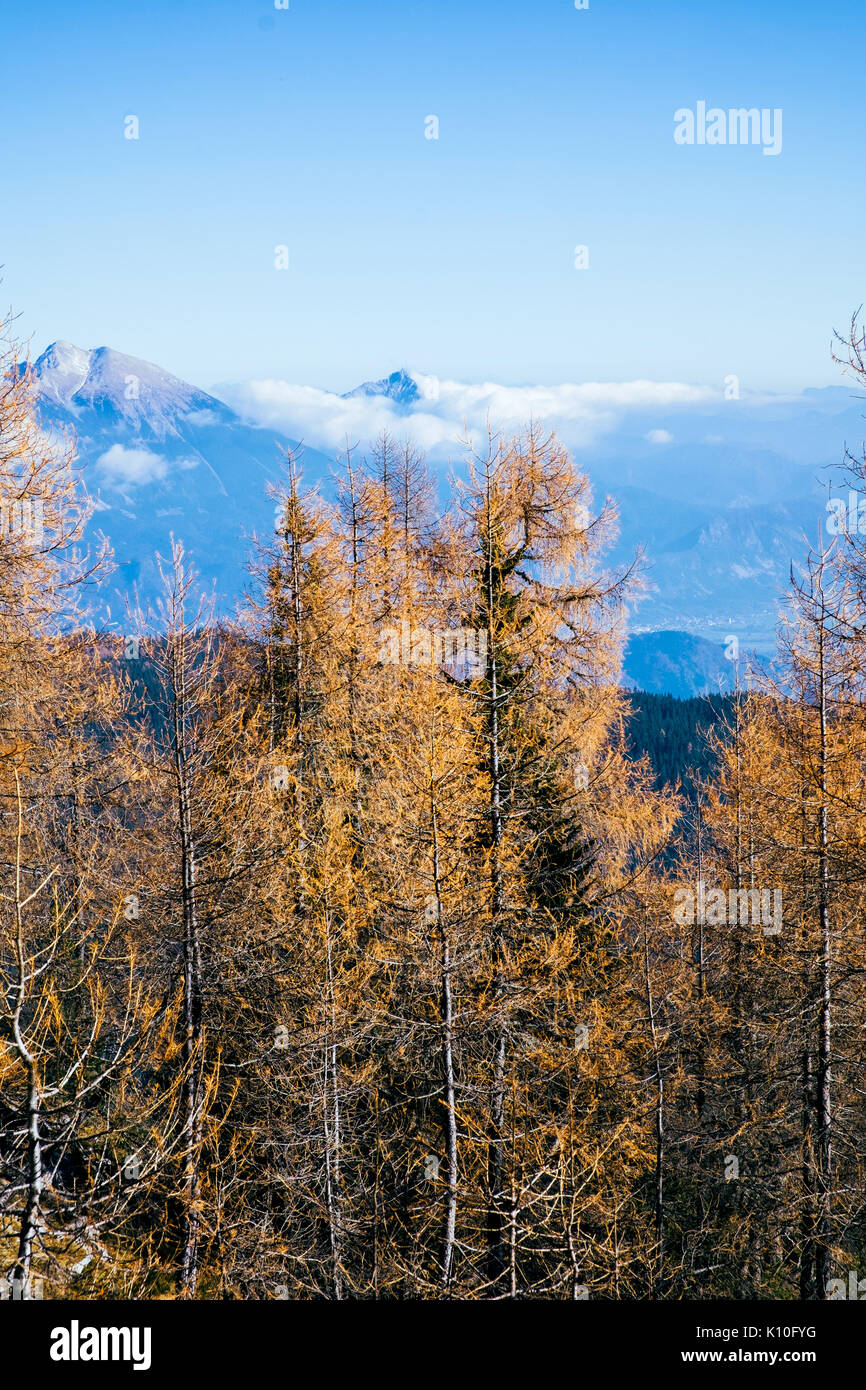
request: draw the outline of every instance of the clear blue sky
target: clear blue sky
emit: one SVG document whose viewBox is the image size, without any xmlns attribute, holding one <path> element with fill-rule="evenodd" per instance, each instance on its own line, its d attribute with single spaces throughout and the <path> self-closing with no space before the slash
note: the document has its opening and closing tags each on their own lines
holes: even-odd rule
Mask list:
<svg viewBox="0 0 866 1390">
<path fill-rule="evenodd" d="M 3 9 L 0 100 L 2 299 L 16 308 L 36 351 L 60 336 L 87 347 L 105 344 L 154 361 L 200 385 L 266 374 L 340 390 L 404 364 L 444 376 L 521 383 L 644 377 L 714 383 L 735 372 L 745 388 L 819 385 L 839 379 L 829 362 L 829 337 L 866 295 L 862 0 L 591 0 L 587 12 L 564 0 L 294 0 L 287 12 L 261 0 L 46 0 Z M 777 158 L 750 147 L 678 147 L 673 140 L 673 112 L 703 100 L 712 105 L 783 108 L 783 150 Z M 290 246 L 290 270 L 273 269 L 276 244 Z M 590 269 L 574 270 L 574 245 L 589 245 Z M 124 139 L 124 117 L 140 119 L 140 140 Z M 424 139 L 424 120 L 436 114 L 440 140 Z"/>
</svg>

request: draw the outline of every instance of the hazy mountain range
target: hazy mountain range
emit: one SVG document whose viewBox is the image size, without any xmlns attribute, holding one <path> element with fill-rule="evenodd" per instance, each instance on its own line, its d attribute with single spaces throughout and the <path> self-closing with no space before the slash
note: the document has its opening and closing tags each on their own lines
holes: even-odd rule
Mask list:
<svg viewBox="0 0 866 1390">
<path fill-rule="evenodd" d="M 251 535 L 272 533 L 274 508 L 265 486 L 279 477 L 282 450 L 304 440 L 304 475 L 328 492 L 336 431 L 346 426 L 363 447 L 382 426 L 418 437 L 446 491 L 449 465 L 459 467 L 461 438 L 487 416 L 509 428 L 534 413 L 561 434 L 593 481 L 597 498 L 609 492 L 620 507 L 621 534 L 610 562 L 627 563 L 639 545 L 646 551 L 648 595 L 632 615 L 627 675 L 639 687 L 690 695 L 729 684 L 731 669 L 721 650 L 728 633 L 737 635 L 743 649 L 769 650 L 791 561 L 801 559 L 825 517 L 828 486 L 846 445 L 856 449 L 865 434 L 861 403 L 848 388 L 829 388 L 788 396 L 725 400 L 720 392 L 642 383 L 548 388 L 467 387 L 403 370 L 341 394 L 264 382 L 224 391 L 233 406 L 150 364 L 105 347 L 88 351 L 57 341 L 35 362 L 45 426 L 74 430 L 86 483 L 97 508 L 91 527 L 110 536 L 118 569 L 105 588 L 112 619 L 123 627 L 124 595 L 136 581 L 145 597 L 155 589 L 154 552 L 166 553 L 170 532 L 182 538 L 204 579 L 215 582 L 222 606 L 230 609 L 243 586 Z"/>
</svg>

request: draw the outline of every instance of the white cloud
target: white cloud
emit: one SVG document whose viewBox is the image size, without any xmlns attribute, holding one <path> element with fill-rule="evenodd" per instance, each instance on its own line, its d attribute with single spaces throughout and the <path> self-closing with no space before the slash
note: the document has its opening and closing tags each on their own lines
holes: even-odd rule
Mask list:
<svg viewBox="0 0 866 1390">
<path fill-rule="evenodd" d="M 195 426 L 217 426 L 222 422 L 216 412 L 206 409 L 189 412 L 185 417 L 186 422 Z"/>
<path fill-rule="evenodd" d="M 645 437 L 649 442 L 660 445 L 673 443 L 673 436 L 668 430 L 660 429 L 654 429 L 648 432 Z"/>
<path fill-rule="evenodd" d="M 673 410 L 721 402 L 721 392 L 685 384 L 644 381 L 515 387 L 490 382 L 467 384 L 414 373 L 422 398 L 408 413 L 383 396 L 353 396 L 346 399 L 326 391 L 275 380 L 254 380 L 224 389 L 221 394 L 239 412 L 257 424 L 277 429 L 314 447 L 331 450 L 342 446 L 347 438 L 362 445 L 387 428 L 399 438 L 409 432 L 422 448 L 440 453 L 457 448 L 466 436 L 484 433 L 488 419 L 495 429 L 519 429 L 532 418 L 557 431 L 570 447 L 588 446 L 599 436 L 616 428 L 622 415 L 630 411 Z"/>
<path fill-rule="evenodd" d="M 172 464 L 163 456 L 144 449 L 127 448 L 119 443 L 113 445 L 97 459 L 96 464 L 106 485 L 119 487 L 138 486 L 165 479 Z M 185 459 L 174 462 L 175 466 L 186 469 L 197 466 L 197 460 Z"/>
</svg>

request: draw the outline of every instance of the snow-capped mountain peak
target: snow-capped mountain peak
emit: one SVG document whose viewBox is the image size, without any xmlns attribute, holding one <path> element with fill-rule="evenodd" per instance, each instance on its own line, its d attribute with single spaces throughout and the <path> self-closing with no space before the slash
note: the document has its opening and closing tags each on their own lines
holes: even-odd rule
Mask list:
<svg viewBox="0 0 866 1390">
<path fill-rule="evenodd" d="M 84 486 L 95 507 L 85 540 L 101 532 L 110 539 L 117 570 L 103 588 L 105 608 L 123 614 L 132 582 L 146 602 L 161 590 L 154 554 L 168 555 L 171 533 L 181 538 L 208 586 L 215 579 L 221 599 L 231 606 L 245 571 L 253 533 L 272 534 L 274 506 L 267 487 L 279 479 L 286 450 L 298 448 L 296 440 L 246 422 L 224 402 L 151 363 L 104 346 L 86 350 L 64 341 L 53 342 L 34 364 L 39 416 L 46 431 L 71 432 Z M 330 460 L 307 448 L 304 459 L 313 477 L 327 475 Z"/>
<path fill-rule="evenodd" d="M 180 422 L 190 415 L 205 412 L 216 420 L 229 419 L 232 414 L 222 402 L 177 378 L 155 365 L 104 346 L 87 351 L 62 340 L 50 345 L 34 365 L 41 396 L 46 405 L 58 407 L 76 417 L 83 412 L 95 411 L 101 415 L 111 415 L 156 438 L 177 434 Z"/>
<path fill-rule="evenodd" d="M 351 391 L 344 394 L 344 399 L 362 396 L 382 396 L 390 399 L 399 405 L 409 407 L 417 403 L 423 397 L 415 378 L 406 369 L 401 368 L 390 375 L 377 381 L 365 382 Z"/>
<path fill-rule="evenodd" d="M 64 340 L 58 340 L 50 345 L 36 361 L 34 370 L 39 380 L 40 391 L 43 396 L 61 405 L 67 406 L 77 391 L 84 385 L 90 371 L 93 353 L 78 347 Z"/>
</svg>

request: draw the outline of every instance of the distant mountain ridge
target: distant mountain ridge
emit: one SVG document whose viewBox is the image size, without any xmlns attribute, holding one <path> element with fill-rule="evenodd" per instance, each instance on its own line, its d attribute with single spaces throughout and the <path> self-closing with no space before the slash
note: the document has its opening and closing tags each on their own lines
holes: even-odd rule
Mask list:
<svg viewBox="0 0 866 1390">
<path fill-rule="evenodd" d="M 609 491 L 620 512 L 620 535 L 608 559 L 613 566 L 628 565 L 640 546 L 646 551 L 647 596 L 632 611 L 632 623 L 642 629 L 630 643 L 626 675 L 643 688 L 687 696 L 718 687 L 729 672 L 719 656 L 730 633 L 746 648 L 769 651 L 791 560 L 801 558 L 825 513 L 826 489 L 818 473 L 862 427 L 861 405 L 844 389 L 826 388 L 769 404 L 765 414 L 707 405 L 658 431 L 659 413 L 632 411 L 617 430 L 574 452 L 600 500 Z M 114 618 L 134 581 L 146 598 L 156 590 L 155 552 L 167 553 L 171 532 L 182 538 L 205 583 L 214 582 L 220 608 L 230 612 L 243 588 L 253 534 L 271 535 L 274 509 L 266 488 L 279 477 L 286 448 L 297 449 L 303 430 L 282 432 L 253 424 L 224 401 L 154 365 L 105 346 L 86 350 L 59 339 L 34 363 L 45 426 L 74 430 L 85 480 L 97 510 L 90 529 L 105 531 L 114 549 L 119 572 L 107 587 Z M 387 400 L 410 432 L 413 412 L 429 410 L 434 381 L 401 368 L 378 380 L 367 381 L 335 400 Z M 331 491 L 331 459 L 324 451 L 304 447 L 305 478 Z M 440 482 L 446 488 L 445 458 L 434 451 L 432 466 L 444 465 Z"/>
<path fill-rule="evenodd" d="M 709 695 L 729 694 L 735 685 L 735 666 L 725 655 L 725 648 L 701 637 L 682 631 L 636 632 L 628 638 L 624 658 L 625 685 L 654 694 L 669 694 L 685 699 Z"/>
</svg>

